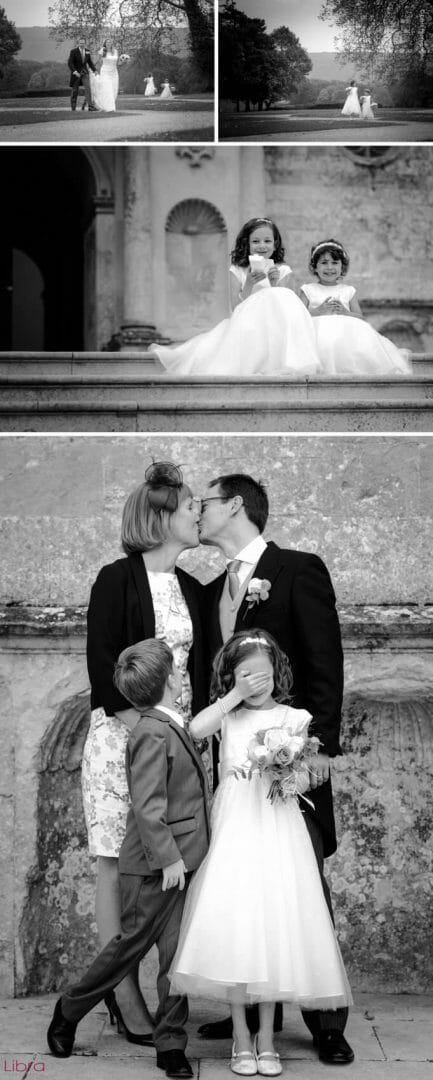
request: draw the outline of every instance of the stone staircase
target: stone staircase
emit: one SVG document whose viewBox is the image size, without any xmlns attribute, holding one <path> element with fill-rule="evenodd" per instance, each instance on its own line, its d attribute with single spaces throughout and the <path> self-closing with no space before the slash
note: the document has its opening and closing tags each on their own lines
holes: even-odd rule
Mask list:
<svg viewBox="0 0 433 1080">
<path fill-rule="evenodd" d="M 186 431 L 358 431 L 433 431 L 433 354 L 413 355 L 413 375 L 392 379 L 314 377 L 286 380 L 280 377 L 240 379 L 190 377 L 174 380 L 151 355 L 136 352 L 33 353 L 0 353 L 0 432 L 77 431 Z"/>
</svg>

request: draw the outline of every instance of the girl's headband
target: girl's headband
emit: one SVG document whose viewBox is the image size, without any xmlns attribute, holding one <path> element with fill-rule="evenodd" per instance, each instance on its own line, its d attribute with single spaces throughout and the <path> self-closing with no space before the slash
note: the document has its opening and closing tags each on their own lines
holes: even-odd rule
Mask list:
<svg viewBox="0 0 433 1080">
<path fill-rule="evenodd" d="M 247 644 L 256 644 L 263 645 L 269 648 L 269 643 L 266 639 L 258 637 L 257 638 L 253 637 L 245 637 L 239 642 L 239 646 L 243 646 Z"/>
<path fill-rule="evenodd" d="M 317 252 L 324 248 L 329 249 L 331 248 L 340 252 L 348 260 L 348 255 L 346 251 L 343 246 L 339 242 L 331 241 L 326 241 L 318 244 L 312 248 L 311 255 L 311 260 L 314 258 Z"/>
</svg>

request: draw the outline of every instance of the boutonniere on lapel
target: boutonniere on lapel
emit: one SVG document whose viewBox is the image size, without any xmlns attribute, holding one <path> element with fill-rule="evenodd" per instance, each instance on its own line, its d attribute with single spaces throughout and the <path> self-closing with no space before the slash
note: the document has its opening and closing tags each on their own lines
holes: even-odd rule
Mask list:
<svg viewBox="0 0 433 1080">
<path fill-rule="evenodd" d="M 252 578 L 248 584 L 246 596 L 247 606 L 247 613 L 256 605 L 268 599 L 271 586 L 270 580 L 264 579 Z"/>
</svg>

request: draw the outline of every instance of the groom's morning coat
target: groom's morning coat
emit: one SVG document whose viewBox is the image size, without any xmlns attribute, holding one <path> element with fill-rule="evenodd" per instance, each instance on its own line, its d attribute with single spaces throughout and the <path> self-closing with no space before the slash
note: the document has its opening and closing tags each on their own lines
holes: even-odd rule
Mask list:
<svg viewBox="0 0 433 1080">
<path fill-rule="evenodd" d="M 267 630 L 290 660 L 294 680 L 291 705 L 308 709 L 313 718 L 309 733 L 320 737 L 322 751 L 332 757 L 341 753 L 339 739 L 343 685 L 343 659 L 339 624 L 335 606 L 335 596 L 329 574 L 322 560 L 313 554 L 280 548 L 270 541 L 253 572 L 253 577 L 270 581 L 269 598 L 250 606 L 245 595 L 237 613 L 235 632 L 256 628 Z M 329 781 L 308 793 L 316 808 L 313 812 L 304 801 L 302 807 L 316 819 L 323 831 L 325 856 L 336 850 L 336 842 L 331 785 Z M 224 572 L 206 588 L 206 604 L 209 614 L 209 630 L 212 658 L 222 643 L 219 606 L 226 576 Z"/>
</svg>

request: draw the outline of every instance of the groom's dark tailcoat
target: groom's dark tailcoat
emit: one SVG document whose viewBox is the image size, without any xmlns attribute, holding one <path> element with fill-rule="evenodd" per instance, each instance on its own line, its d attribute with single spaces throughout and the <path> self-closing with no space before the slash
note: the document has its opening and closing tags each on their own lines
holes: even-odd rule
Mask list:
<svg viewBox="0 0 433 1080">
<path fill-rule="evenodd" d="M 237 613 L 235 632 L 256 628 L 266 630 L 274 637 L 282 651 L 289 657 L 294 677 L 292 705 L 307 709 L 313 716 L 309 734 L 316 734 L 322 742 L 321 751 L 332 757 L 341 753 L 339 741 L 343 684 L 343 660 L 339 622 L 335 606 L 335 595 L 329 574 L 322 560 L 314 554 L 280 548 L 270 541 L 253 572 L 253 578 L 267 579 L 271 585 L 268 599 L 250 606 L 245 595 Z M 331 855 L 336 849 L 336 841 L 331 782 L 327 782 L 307 794 L 314 804 L 314 812 L 304 801 L 303 808 L 321 826 L 325 856 Z M 209 631 L 212 658 L 222 643 L 219 610 L 219 604 L 226 576 L 224 572 L 206 588 L 206 604 L 209 615 Z"/>
<path fill-rule="evenodd" d="M 89 68 L 94 72 L 96 72 L 96 68 L 91 57 L 90 51 L 87 49 L 84 50 L 84 60 L 82 54 L 81 49 L 77 46 L 71 50 L 68 60 L 68 65 L 70 72 L 70 87 L 74 87 L 77 78 L 74 74 L 75 70 L 80 76 L 80 82 L 83 74 L 87 74 Z"/>
</svg>

